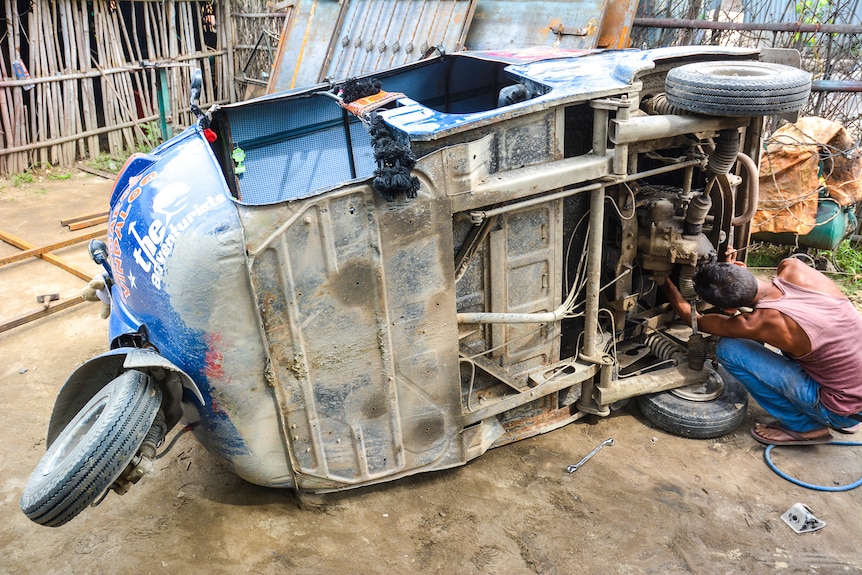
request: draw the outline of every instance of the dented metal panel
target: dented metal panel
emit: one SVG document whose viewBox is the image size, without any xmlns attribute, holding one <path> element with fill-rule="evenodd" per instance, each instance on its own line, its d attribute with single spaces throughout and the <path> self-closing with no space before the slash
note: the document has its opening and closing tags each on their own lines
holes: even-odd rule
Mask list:
<svg viewBox="0 0 862 575">
<path fill-rule="evenodd" d="M 388 204 L 376 198 L 368 186 L 358 186 L 304 203 L 271 235 L 255 246 L 256 224 L 268 222 L 267 211 L 278 212 L 279 208 L 242 208 L 253 254 L 251 274 L 263 324 L 298 488 L 325 490 L 412 472 L 429 466 L 447 467 L 461 460 L 457 431 L 461 413 L 459 390 L 450 383 L 458 380 L 457 341 L 450 234 L 445 233 L 451 217 L 445 198 L 433 198 L 430 191 L 410 202 Z"/>
</svg>

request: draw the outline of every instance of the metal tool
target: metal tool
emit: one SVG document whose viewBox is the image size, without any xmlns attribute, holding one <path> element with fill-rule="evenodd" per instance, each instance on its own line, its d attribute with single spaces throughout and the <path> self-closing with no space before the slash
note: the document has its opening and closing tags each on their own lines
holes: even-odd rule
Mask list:
<svg viewBox="0 0 862 575">
<path fill-rule="evenodd" d="M 48 294 L 40 295 L 36 296 L 37 302 L 42 303 L 45 309 L 49 307 L 51 302 L 59 300 L 59 295 L 57 292 L 52 294 Z"/>
<path fill-rule="evenodd" d="M 607 445 L 609 446 L 614 444 L 614 440 L 610 438 L 601 443 L 581 460 L 577 463 L 572 465 L 567 466 L 566 471 L 569 473 L 573 473 L 590 459 L 600 450 Z"/>
</svg>

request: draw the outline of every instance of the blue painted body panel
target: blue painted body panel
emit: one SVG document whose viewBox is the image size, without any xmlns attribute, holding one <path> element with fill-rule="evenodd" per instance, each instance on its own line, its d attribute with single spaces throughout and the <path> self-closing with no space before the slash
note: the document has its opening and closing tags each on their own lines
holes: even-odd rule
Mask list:
<svg viewBox="0 0 862 575">
<path fill-rule="evenodd" d="M 263 390 L 263 356 L 245 272 L 245 255 L 240 223 L 221 170 L 199 127 L 192 127 L 148 155 L 132 159 L 120 178 L 112 196 L 108 232 L 110 259 L 114 280 L 109 335 L 112 342 L 123 335 L 143 332 L 148 342 L 195 381 L 204 399 L 204 403 L 187 397 L 186 419 L 196 424 L 194 433 L 213 453 L 238 474 L 258 483 L 282 485 L 291 483 L 283 464 L 273 473 L 260 474 L 261 457 L 258 438 L 232 421 L 230 415 L 257 410 L 254 389 Z M 243 306 L 251 319 L 241 325 L 235 323 Z M 268 392 L 262 392 L 262 400 L 273 411 Z M 246 304 L 237 306 L 224 292 Z"/>
</svg>

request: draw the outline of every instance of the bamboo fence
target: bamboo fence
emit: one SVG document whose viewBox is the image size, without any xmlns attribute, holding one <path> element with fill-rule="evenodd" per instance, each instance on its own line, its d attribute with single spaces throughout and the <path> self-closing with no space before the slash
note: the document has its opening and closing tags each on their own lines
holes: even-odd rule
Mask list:
<svg viewBox="0 0 862 575">
<path fill-rule="evenodd" d="M 121 155 L 150 148 L 161 140 L 164 128 L 181 129 L 193 121 L 189 105 L 191 75 L 194 68 L 202 69 L 204 82 L 201 108 L 246 98 L 265 85 L 280 34 L 289 27 L 297 2 L 293 0 L 0 0 L 3 10 L 0 14 L 0 175 L 21 172 L 35 166 L 72 166 L 77 160 L 102 154 Z M 766 47 L 795 47 L 803 53 L 803 64 L 817 80 L 860 81 L 862 44 L 860 0 L 641 0 L 632 36 L 634 47 L 650 47 L 680 44 L 715 44 Z M 858 144 L 862 138 L 861 91 L 824 91 L 814 94 L 808 112 L 844 123 Z M 707 30 L 677 26 L 680 21 L 723 21 L 728 29 Z M 162 78 L 168 95 L 164 113 L 160 113 L 158 100 Z M 789 23 L 787 29 L 765 24 L 757 31 L 756 23 Z M 30 75 L 22 79 L 15 72 L 24 66 Z M 807 24 L 815 25 L 814 31 L 802 31 Z"/>
<path fill-rule="evenodd" d="M 14 0 L 3 0 L 5 17 L 0 20 L 0 174 L 23 172 L 34 166 L 72 166 L 76 160 L 106 153 L 117 155 L 151 148 L 161 140 L 160 126 L 180 129 L 193 121 L 189 106 L 191 74 L 195 67 L 203 71 L 202 107 L 235 101 L 234 68 L 229 1 L 145 0 L 34 0 L 24 3 Z M 164 112 L 160 113 L 158 99 L 160 80 L 167 82 Z M 30 77 L 18 77 L 13 66 L 26 67 Z"/>
<path fill-rule="evenodd" d="M 235 60 L 235 79 L 237 94 L 240 99 L 265 94 L 269 75 L 272 69 L 279 40 L 285 25 L 293 13 L 294 3 L 284 1 L 275 5 L 271 2 L 263 3 L 259 0 L 232 0 L 231 16 L 234 42 L 232 48 Z"/>
</svg>

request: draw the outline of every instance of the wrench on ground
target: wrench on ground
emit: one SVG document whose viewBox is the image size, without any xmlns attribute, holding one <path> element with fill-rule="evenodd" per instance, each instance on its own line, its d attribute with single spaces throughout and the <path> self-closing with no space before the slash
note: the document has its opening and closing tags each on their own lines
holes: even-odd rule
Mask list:
<svg viewBox="0 0 862 575">
<path fill-rule="evenodd" d="M 600 450 L 607 445 L 609 446 L 614 444 L 614 440 L 610 438 L 601 443 L 581 460 L 577 463 L 572 465 L 567 466 L 566 471 L 569 473 L 573 473 L 578 469 L 596 454 Z"/>
</svg>

